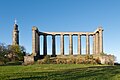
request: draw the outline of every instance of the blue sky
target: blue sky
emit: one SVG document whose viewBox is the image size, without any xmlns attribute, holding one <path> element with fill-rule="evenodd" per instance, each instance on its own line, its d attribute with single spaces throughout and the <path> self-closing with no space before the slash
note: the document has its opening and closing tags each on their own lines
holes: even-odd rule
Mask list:
<svg viewBox="0 0 120 80">
<path fill-rule="evenodd" d="M 19 26 L 20 34 L 20 45 L 24 45 L 27 51 L 27 52 L 31 53 L 32 47 L 32 26 L 36 26 L 38 27 L 40 31 L 45 31 L 49 32 L 53 31 L 57 32 L 58 31 L 60 32 L 65 31 L 80 32 L 89 31 L 91 32 L 95 30 L 98 26 L 102 26 L 104 30 L 104 52 L 109 54 L 113 54 L 117 57 L 117 61 L 119 61 L 120 63 L 120 46 L 119 48 L 120 42 L 119 44 L 120 39 L 119 35 L 120 31 L 120 0 L 0 0 L 0 34 L 1 34 L 0 38 L 0 42 L 8 44 L 12 44 L 12 33 L 14 22 L 15 17 Z M 67 54 L 68 50 L 68 37 L 65 37 L 65 51 Z M 51 38 L 49 35 L 48 40 L 48 51 L 50 54 L 51 50 L 51 45 L 50 40 L 51 42 Z M 59 54 L 59 38 L 58 37 L 56 42 L 57 44 L 57 51 Z M 83 47 L 83 51 L 84 53 L 85 43 L 85 38 L 84 36 L 82 40 Z M 77 43 L 77 37 L 74 37 L 74 43 L 78 44 Z M 41 53 L 42 51 L 42 39 L 40 39 L 41 41 Z M 75 48 L 78 46 L 74 45 L 74 49 Z M 77 50 L 74 50 L 75 54 Z"/>
</svg>

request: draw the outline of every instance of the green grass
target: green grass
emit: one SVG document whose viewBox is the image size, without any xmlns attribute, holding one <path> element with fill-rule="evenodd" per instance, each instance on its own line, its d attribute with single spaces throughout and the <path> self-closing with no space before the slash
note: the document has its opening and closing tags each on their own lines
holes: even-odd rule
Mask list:
<svg viewBox="0 0 120 80">
<path fill-rule="evenodd" d="M 120 80 L 120 66 L 114 66 L 92 65 L 75 64 L 39 64 L 41 65 L 36 64 L 35 65 L 23 66 L 0 66 L 0 78 L 1 80 L 8 79 L 13 79 L 11 80 L 15 79 L 26 80 L 24 79 L 33 80 Z"/>
</svg>

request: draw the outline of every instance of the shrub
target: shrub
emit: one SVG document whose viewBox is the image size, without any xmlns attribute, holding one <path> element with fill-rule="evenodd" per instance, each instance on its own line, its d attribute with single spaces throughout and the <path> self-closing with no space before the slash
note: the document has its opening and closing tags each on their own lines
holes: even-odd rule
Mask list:
<svg viewBox="0 0 120 80">
<path fill-rule="evenodd" d="M 71 58 L 65 61 L 67 62 L 65 63 L 70 64 L 76 64 L 76 59 L 75 58 Z"/>
<path fill-rule="evenodd" d="M 4 62 L 2 61 L 0 61 L 0 65 L 4 65 Z"/>
<path fill-rule="evenodd" d="M 97 64 L 101 64 L 101 62 L 99 58 L 99 57 L 95 59 L 95 60 Z"/>
<path fill-rule="evenodd" d="M 55 60 L 57 64 L 67 64 L 67 63 L 66 59 L 62 58 L 58 58 Z"/>
<path fill-rule="evenodd" d="M 14 62 L 9 62 L 5 64 L 7 65 L 21 65 L 22 63 L 23 62 L 16 61 Z"/>
<path fill-rule="evenodd" d="M 43 60 L 43 63 L 48 64 L 50 63 L 50 56 L 48 55 L 46 55 Z"/>
</svg>

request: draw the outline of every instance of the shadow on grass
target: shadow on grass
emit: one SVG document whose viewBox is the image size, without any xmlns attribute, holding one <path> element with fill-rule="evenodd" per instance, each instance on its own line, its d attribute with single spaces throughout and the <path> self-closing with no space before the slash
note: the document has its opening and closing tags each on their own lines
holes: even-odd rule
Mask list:
<svg viewBox="0 0 120 80">
<path fill-rule="evenodd" d="M 12 79 L 27 80 L 34 80 L 32 79 L 37 80 L 108 80 L 113 79 L 113 77 L 120 74 L 120 66 L 94 66 L 94 67 L 78 68 L 72 69 L 68 69 L 56 71 L 42 72 L 33 72 L 17 73 L 12 74 L 16 76 L 17 77 L 9 77 L 9 79 L 10 79 L 14 80 Z M 119 78 L 120 80 L 120 77 L 118 77 Z"/>
</svg>

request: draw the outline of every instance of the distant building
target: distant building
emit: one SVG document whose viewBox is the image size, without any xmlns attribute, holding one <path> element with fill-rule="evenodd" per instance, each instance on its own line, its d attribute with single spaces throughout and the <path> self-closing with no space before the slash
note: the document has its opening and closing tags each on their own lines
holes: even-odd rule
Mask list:
<svg viewBox="0 0 120 80">
<path fill-rule="evenodd" d="M 18 26 L 16 21 L 15 19 L 14 30 L 13 28 L 12 38 L 12 42 L 13 40 L 12 45 L 19 45 L 19 33 Z"/>
</svg>

